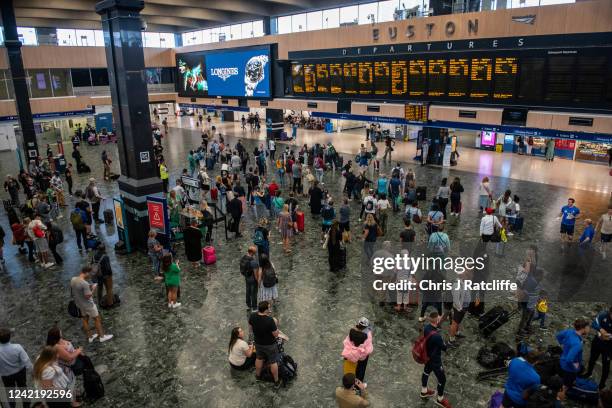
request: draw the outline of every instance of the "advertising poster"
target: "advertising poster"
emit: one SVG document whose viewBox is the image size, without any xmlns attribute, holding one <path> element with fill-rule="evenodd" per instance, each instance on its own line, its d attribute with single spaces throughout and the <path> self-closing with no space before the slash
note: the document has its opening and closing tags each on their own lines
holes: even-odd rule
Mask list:
<svg viewBox="0 0 612 408">
<path fill-rule="evenodd" d="M 491 147 L 495 146 L 496 142 L 496 133 L 494 132 L 482 131 L 481 134 L 481 146 Z"/>
<path fill-rule="evenodd" d="M 240 51 L 222 52 L 207 54 L 205 58 L 206 72 L 208 83 L 208 95 L 213 96 L 225 96 L 263 98 L 270 97 L 270 67 L 271 63 L 270 56 L 270 51 L 267 47 Z"/>
<path fill-rule="evenodd" d="M 208 95 L 208 84 L 206 78 L 206 74 L 205 57 L 203 52 L 196 52 L 192 53 L 178 54 L 176 56 L 177 81 L 176 88 L 179 96 L 190 97 L 202 97 Z"/>
</svg>

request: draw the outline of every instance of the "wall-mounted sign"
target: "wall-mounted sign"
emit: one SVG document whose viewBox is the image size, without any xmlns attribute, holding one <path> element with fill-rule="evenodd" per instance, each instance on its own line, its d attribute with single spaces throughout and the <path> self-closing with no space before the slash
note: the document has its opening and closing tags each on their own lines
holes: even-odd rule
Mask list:
<svg viewBox="0 0 612 408">
<path fill-rule="evenodd" d="M 536 19 L 536 14 L 531 14 L 533 15 L 517 16 L 512 16 L 512 21 L 520 23 L 533 25 L 534 24 Z"/>
<path fill-rule="evenodd" d="M 141 163 L 146 163 L 150 162 L 150 152 L 146 151 L 139 153 Z"/>
</svg>

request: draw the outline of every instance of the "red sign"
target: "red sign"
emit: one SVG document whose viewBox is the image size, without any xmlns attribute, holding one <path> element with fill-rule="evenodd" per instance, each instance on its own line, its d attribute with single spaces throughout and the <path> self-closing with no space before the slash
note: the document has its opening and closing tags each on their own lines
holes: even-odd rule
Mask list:
<svg viewBox="0 0 612 408">
<path fill-rule="evenodd" d="M 165 233 L 166 228 L 165 227 L 165 221 L 164 208 L 162 203 L 153 202 L 148 200 L 147 204 L 148 208 L 149 223 L 151 228 L 159 229 L 158 230 Z"/>
<path fill-rule="evenodd" d="M 575 140 L 557 139 L 555 141 L 555 147 L 556 149 L 565 150 L 574 150 L 575 148 L 576 141 Z"/>
</svg>

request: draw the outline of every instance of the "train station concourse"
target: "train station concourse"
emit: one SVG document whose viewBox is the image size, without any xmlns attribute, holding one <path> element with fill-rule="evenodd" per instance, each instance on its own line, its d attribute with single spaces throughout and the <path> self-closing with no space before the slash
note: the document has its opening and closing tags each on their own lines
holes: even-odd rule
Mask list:
<svg viewBox="0 0 612 408">
<path fill-rule="evenodd" d="M 279 407 L 612 408 L 612 157 L 612 0 L 249 0 L 201 1 L 173 0 L 1 0 L 0 5 L 0 169 L 4 189 L 0 195 L 0 408 L 136 407 L 239 408 Z"/>
</svg>

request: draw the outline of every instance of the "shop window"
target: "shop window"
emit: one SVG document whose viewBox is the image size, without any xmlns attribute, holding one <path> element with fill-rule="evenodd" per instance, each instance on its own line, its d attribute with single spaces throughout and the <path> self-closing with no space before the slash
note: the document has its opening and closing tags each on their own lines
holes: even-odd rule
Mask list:
<svg viewBox="0 0 612 408">
<path fill-rule="evenodd" d="M 241 26 L 241 32 L 242 38 L 250 38 L 254 37 L 253 28 L 253 22 L 249 22 L 247 23 L 242 23 Z"/>
<path fill-rule="evenodd" d="M 104 39 L 103 31 L 101 30 L 94 30 L 95 47 L 96 46 L 105 46 Z"/>
<path fill-rule="evenodd" d="M 227 41 L 231 39 L 230 36 L 230 26 L 224 26 L 219 28 L 219 36 L 218 41 Z"/>
<path fill-rule="evenodd" d="M 159 33 L 159 43 L 161 48 L 174 48 L 175 46 L 175 38 L 174 33 Z"/>
<path fill-rule="evenodd" d="M 76 41 L 77 45 L 82 46 L 94 46 L 95 44 L 95 36 L 93 30 L 75 30 L 76 37 Z"/>
<path fill-rule="evenodd" d="M 99 69 L 91 69 L 92 85 L 95 86 L 109 86 L 109 82 L 108 73 L 107 69 L 103 68 Z"/>
<path fill-rule="evenodd" d="M 92 83 L 91 84 L 90 70 L 87 68 L 71 68 L 71 80 L 73 87 L 91 87 Z"/>
<path fill-rule="evenodd" d="M 55 97 L 68 96 L 72 95 L 72 87 L 70 81 L 70 75 L 69 70 L 63 69 L 50 69 L 50 78 L 53 91 L 53 96 Z"/>
<path fill-rule="evenodd" d="M 159 33 L 151 32 L 144 32 L 143 35 L 143 46 L 146 47 L 152 47 L 159 48 L 160 46 L 160 38 Z"/>
<path fill-rule="evenodd" d="M 27 71 L 27 75 L 28 83 L 30 90 L 31 97 L 34 98 L 53 97 L 52 90 L 48 69 L 33 69 Z"/>
<path fill-rule="evenodd" d="M 395 18 L 396 13 L 396 9 L 398 9 L 399 4 L 398 0 L 388 0 L 386 1 L 380 1 L 378 4 L 378 17 L 376 21 L 378 23 L 393 21 Z"/>
<path fill-rule="evenodd" d="M 310 31 L 313 30 L 319 30 L 323 28 L 323 15 L 322 11 L 317 11 L 313 12 L 307 13 L 307 20 L 306 29 Z"/>
<path fill-rule="evenodd" d="M 323 29 L 339 27 L 340 21 L 340 11 L 337 7 L 333 9 L 323 10 Z"/>
</svg>

